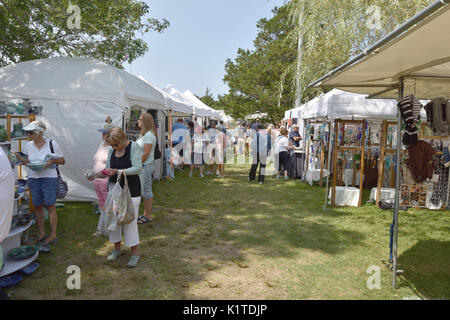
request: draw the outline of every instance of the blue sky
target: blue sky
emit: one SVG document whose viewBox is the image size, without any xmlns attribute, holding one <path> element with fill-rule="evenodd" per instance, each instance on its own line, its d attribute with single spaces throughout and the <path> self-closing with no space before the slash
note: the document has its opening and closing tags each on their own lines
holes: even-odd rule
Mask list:
<svg viewBox="0 0 450 320">
<path fill-rule="evenodd" d="M 228 87 L 223 83 L 225 59 L 230 58 L 235 59 L 238 48 L 252 49 L 257 32 L 256 22 L 263 17 L 272 17 L 271 11 L 274 7 L 283 5 L 284 0 L 146 0 L 150 7 L 149 16 L 157 19 L 166 18 L 172 25 L 161 34 L 154 32 L 147 33 L 142 37 L 149 44 L 149 50 L 145 56 L 135 61 L 132 65 L 124 64 L 125 69 L 137 76 L 142 75 L 148 80 L 162 89 L 169 83 L 182 92 L 188 89 L 197 95 L 203 96 L 207 87 L 211 90 L 214 96 L 228 92 Z"/>
</svg>

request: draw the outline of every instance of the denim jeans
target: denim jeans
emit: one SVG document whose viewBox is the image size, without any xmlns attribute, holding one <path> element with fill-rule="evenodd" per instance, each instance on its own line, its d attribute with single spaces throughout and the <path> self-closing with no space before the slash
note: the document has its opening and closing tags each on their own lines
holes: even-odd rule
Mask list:
<svg viewBox="0 0 450 320">
<path fill-rule="evenodd" d="M 153 179 L 152 175 L 155 170 L 154 167 L 154 162 L 151 164 L 147 164 L 143 165 L 141 178 L 142 192 L 142 197 L 144 200 L 148 200 L 153 198 L 152 187 L 152 179 Z"/>
</svg>

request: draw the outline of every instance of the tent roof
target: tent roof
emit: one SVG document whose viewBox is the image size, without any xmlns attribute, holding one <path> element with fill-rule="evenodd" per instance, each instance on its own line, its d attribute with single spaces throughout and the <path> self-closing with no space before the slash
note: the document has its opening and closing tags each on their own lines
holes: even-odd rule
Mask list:
<svg viewBox="0 0 450 320">
<path fill-rule="evenodd" d="M 164 97 L 161 93 L 133 75 L 127 72 L 92 58 L 76 58 L 61 57 L 57 58 L 33 60 L 10 65 L 0 69 L 0 98 L 7 99 L 22 98 L 39 99 L 62 100 L 93 101 L 103 101 L 117 104 L 125 108 L 134 105 L 163 107 L 165 102 Z"/>
<path fill-rule="evenodd" d="M 202 117 L 206 117 L 210 116 L 210 111 L 203 108 L 201 108 L 195 103 L 189 99 L 182 93 L 175 88 L 170 84 L 163 88 L 162 90 L 168 93 L 180 101 L 188 105 L 192 106 L 192 113 L 198 116 Z"/>
<path fill-rule="evenodd" d="M 168 110 L 172 110 L 175 112 L 177 112 L 189 115 L 193 114 L 193 105 L 186 101 L 182 101 L 176 98 L 169 93 L 160 89 L 147 80 L 141 75 L 139 75 L 138 78 L 145 82 L 163 95 L 165 100 L 166 109 Z"/>
<path fill-rule="evenodd" d="M 362 119 L 385 120 L 397 120 L 397 101 L 393 99 L 366 99 L 367 95 L 356 94 L 336 89 L 334 89 L 324 95 L 320 95 L 309 102 L 304 106 L 302 117 L 305 119 L 322 118 L 335 119 Z"/>
<path fill-rule="evenodd" d="M 450 32 L 450 0 L 440 0 L 427 7 L 393 32 L 359 55 L 310 85 L 337 88 L 357 93 L 369 94 L 376 97 L 393 98 L 398 98 L 398 86 L 402 76 L 405 84 L 405 92 L 414 94 L 421 99 L 427 99 L 442 95 L 450 97 Z"/>
<path fill-rule="evenodd" d="M 219 119 L 220 118 L 220 114 L 214 109 L 210 107 L 205 104 L 192 93 L 191 91 L 187 90 L 183 93 L 183 94 L 199 108 L 206 110 L 209 114 L 208 116 L 215 119 Z"/>
</svg>

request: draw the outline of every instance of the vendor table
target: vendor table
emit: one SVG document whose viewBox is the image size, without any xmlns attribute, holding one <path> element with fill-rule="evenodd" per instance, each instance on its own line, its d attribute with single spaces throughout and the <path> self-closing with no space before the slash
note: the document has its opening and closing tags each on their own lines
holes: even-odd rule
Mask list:
<svg viewBox="0 0 450 320">
<path fill-rule="evenodd" d="M 394 203 L 395 201 L 395 189 L 393 188 L 381 188 L 381 197 L 380 195 L 381 200 L 386 202 L 389 203 Z M 370 197 L 370 201 L 376 202 L 377 200 L 377 195 L 376 197 L 377 192 L 377 188 L 375 187 L 371 189 Z"/>
<path fill-rule="evenodd" d="M 360 190 L 358 188 L 352 187 L 345 187 L 337 186 L 336 189 L 336 195 L 335 202 L 336 206 L 347 206 L 358 207 L 359 201 Z M 328 197 L 331 199 L 331 193 L 332 195 L 331 189 L 330 189 Z"/>
<path fill-rule="evenodd" d="M 320 181 L 320 176 L 321 170 L 319 169 L 310 169 L 306 172 L 305 179 L 310 185 L 313 185 L 314 182 L 316 182 Z M 323 177 L 321 178 L 326 178 L 328 175 L 328 170 L 324 169 L 323 168 L 323 173 L 322 171 Z"/>
</svg>

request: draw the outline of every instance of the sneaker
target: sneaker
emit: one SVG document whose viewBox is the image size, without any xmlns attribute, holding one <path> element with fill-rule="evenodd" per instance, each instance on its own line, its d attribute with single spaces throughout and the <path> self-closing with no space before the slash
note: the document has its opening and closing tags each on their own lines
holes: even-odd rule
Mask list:
<svg viewBox="0 0 450 320">
<path fill-rule="evenodd" d="M 116 261 L 121 254 L 121 251 L 119 250 L 114 250 L 107 258 L 107 260 L 111 262 Z"/>
<path fill-rule="evenodd" d="M 128 268 L 132 268 L 136 267 L 138 262 L 139 262 L 140 258 L 141 257 L 132 255 L 127 265 Z"/>
<path fill-rule="evenodd" d="M 264 182 L 259 182 L 260 185 L 264 184 L 262 183 Z"/>
<path fill-rule="evenodd" d="M 216 172 L 216 176 L 219 177 L 220 176 L 220 172 Z"/>
<path fill-rule="evenodd" d="M 285 175 L 284 180 L 288 180 L 288 177 L 286 176 Z"/>
<path fill-rule="evenodd" d="M 278 175 L 276 177 L 277 181 L 278 180 L 282 177 Z"/>
<path fill-rule="evenodd" d="M 191 172 L 193 171 L 189 172 L 189 178 L 192 178 L 193 173 Z"/>
<path fill-rule="evenodd" d="M 204 175 L 202 174 L 200 174 L 200 178 L 204 178 Z"/>
<path fill-rule="evenodd" d="M 102 232 L 101 231 L 97 231 L 94 233 L 93 234 L 94 237 L 98 237 L 102 235 Z"/>
</svg>

